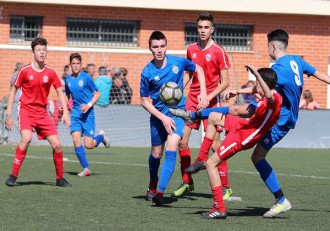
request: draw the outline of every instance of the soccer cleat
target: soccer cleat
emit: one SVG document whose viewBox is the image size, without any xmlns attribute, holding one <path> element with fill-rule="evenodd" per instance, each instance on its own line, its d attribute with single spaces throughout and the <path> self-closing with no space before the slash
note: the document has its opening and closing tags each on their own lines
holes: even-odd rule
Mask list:
<svg viewBox="0 0 330 231">
<path fill-rule="evenodd" d="M 56 180 L 56 186 L 65 187 L 71 187 L 72 185 L 67 181 L 63 178 L 62 178 L 58 180 Z"/>
<path fill-rule="evenodd" d="M 8 179 L 7 179 L 5 183 L 6 185 L 11 187 L 14 186 L 15 183 L 17 179 L 18 178 L 12 175 L 10 175 Z"/>
<path fill-rule="evenodd" d="M 162 206 L 162 202 L 163 194 L 157 193 L 155 193 L 152 199 L 152 203 L 153 203 L 157 206 Z"/>
<path fill-rule="evenodd" d="M 170 113 L 176 116 L 181 118 L 187 122 L 188 124 L 192 124 L 193 122 L 191 115 L 191 111 L 186 111 L 182 109 L 179 109 L 169 108 Z"/>
<path fill-rule="evenodd" d="M 228 200 L 228 198 L 230 198 L 233 192 L 232 191 L 231 187 L 227 188 L 226 187 L 222 187 L 222 190 L 223 200 Z"/>
<path fill-rule="evenodd" d="M 203 219 L 226 219 L 227 215 L 227 211 L 223 212 L 220 212 L 216 206 L 212 206 L 214 207 L 207 213 L 203 213 L 202 216 Z"/>
<path fill-rule="evenodd" d="M 291 209 L 292 207 L 291 203 L 285 198 L 286 199 L 282 202 L 275 202 L 274 206 L 262 216 L 265 218 L 272 218 L 276 216 L 281 213 L 285 212 Z"/>
<path fill-rule="evenodd" d="M 152 182 L 150 183 L 148 189 L 147 188 L 146 199 L 148 201 L 152 201 L 152 199 L 156 193 L 157 183 L 158 185 L 158 180 L 154 182 Z"/>
<path fill-rule="evenodd" d="M 84 170 L 78 174 L 77 175 L 81 177 L 87 176 L 91 176 L 91 172 L 90 169 L 86 168 L 84 168 Z"/>
<path fill-rule="evenodd" d="M 194 162 L 194 163 L 184 170 L 185 173 L 188 173 L 193 174 L 199 172 L 200 170 L 204 170 L 206 169 L 205 162 L 199 161 L 197 158 Z"/>
<path fill-rule="evenodd" d="M 106 148 L 110 148 L 110 140 L 107 136 L 104 130 L 100 130 L 99 134 L 103 136 L 103 141 L 102 142 Z"/>
<path fill-rule="evenodd" d="M 178 189 L 171 194 L 172 197 L 180 197 L 187 193 L 188 192 L 190 192 L 194 190 L 194 183 L 189 183 L 191 184 L 186 183 L 182 183 L 178 188 Z"/>
</svg>

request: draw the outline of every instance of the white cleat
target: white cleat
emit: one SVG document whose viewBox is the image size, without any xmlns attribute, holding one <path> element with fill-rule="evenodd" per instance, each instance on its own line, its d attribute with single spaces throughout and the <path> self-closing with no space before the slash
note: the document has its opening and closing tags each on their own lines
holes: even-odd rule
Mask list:
<svg viewBox="0 0 330 231">
<path fill-rule="evenodd" d="M 86 168 L 84 168 L 84 169 L 80 174 L 79 172 L 78 176 L 83 177 L 87 176 L 91 176 L 91 173 L 90 169 Z"/>
<path fill-rule="evenodd" d="M 291 203 L 285 198 L 286 199 L 282 202 L 275 202 L 275 203 L 272 208 L 263 215 L 264 218 L 272 218 L 276 216 L 281 213 L 285 212 L 291 209 L 292 207 Z"/>
<path fill-rule="evenodd" d="M 104 130 L 100 130 L 99 134 L 102 135 L 103 135 L 103 141 L 102 142 L 106 148 L 110 148 L 110 140 L 107 136 Z"/>
</svg>

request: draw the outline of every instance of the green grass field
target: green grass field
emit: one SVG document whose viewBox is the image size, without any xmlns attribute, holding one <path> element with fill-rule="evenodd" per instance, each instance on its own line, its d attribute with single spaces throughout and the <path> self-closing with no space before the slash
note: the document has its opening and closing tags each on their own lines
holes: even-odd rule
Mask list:
<svg viewBox="0 0 330 231">
<path fill-rule="evenodd" d="M 14 151 L 11 146 L 0 146 L 0 192 L 1 204 L 0 209 L 1 215 L 0 230 L 156 230 L 254 230 L 329 230 L 330 208 L 330 155 L 329 150 L 305 149 L 275 149 L 270 152 L 268 159 L 275 169 L 284 192 L 291 202 L 293 206 L 292 210 L 274 219 L 263 219 L 261 215 L 272 206 L 274 200 L 256 172 L 250 160 L 251 151 L 246 151 L 238 154 L 229 161 L 230 175 L 230 181 L 234 192 L 232 196 L 241 197 L 242 201 L 227 202 L 228 216 L 226 220 L 204 220 L 199 217 L 201 213 L 209 211 L 212 201 L 206 171 L 194 175 L 195 191 L 187 196 L 179 199 L 171 198 L 170 193 L 178 187 L 181 182 L 179 167 L 179 161 L 165 194 L 163 207 L 156 207 L 144 199 L 149 177 L 147 163 L 149 149 L 139 148 L 98 148 L 87 153 L 93 175 L 85 178 L 79 178 L 76 174 L 82 170 L 71 147 L 65 147 L 65 157 L 69 159 L 65 164 L 65 177 L 74 187 L 66 188 L 55 187 L 55 174 L 50 147 L 30 147 L 28 154 L 21 171 L 15 187 L 7 187 L 4 183 L 10 173 Z M 197 150 L 193 150 L 193 156 L 197 155 Z"/>
</svg>

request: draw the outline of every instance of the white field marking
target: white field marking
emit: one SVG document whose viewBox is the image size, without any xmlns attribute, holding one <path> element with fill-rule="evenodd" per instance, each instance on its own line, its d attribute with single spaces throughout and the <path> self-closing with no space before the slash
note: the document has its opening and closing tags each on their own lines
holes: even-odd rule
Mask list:
<svg viewBox="0 0 330 231">
<path fill-rule="evenodd" d="M 330 180 L 330 177 L 316 176 L 308 176 L 292 174 L 286 174 L 276 173 L 277 176 L 282 176 L 291 177 L 302 178 L 321 179 Z M 148 165 L 146 164 L 140 164 L 128 163 L 124 163 L 104 162 L 93 162 L 89 161 L 90 164 L 95 164 L 114 165 L 124 165 L 133 166 L 148 167 Z M 53 158 L 51 157 L 44 157 L 32 156 L 26 155 L 25 159 L 26 158 L 34 159 L 49 160 L 53 160 Z M 239 171 L 235 171 L 229 170 L 230 173 L 237 173 L 248 174 L 259 175 L 259 173 L 257 172 Z M 69 160 L 68 158 L 64 158 L 65 162 L 79 163 L 79 161 L 77 160 Z M 12 154 L 0 153 L 0 156 L 14 157 L 14 154 Z"/>
</svg>

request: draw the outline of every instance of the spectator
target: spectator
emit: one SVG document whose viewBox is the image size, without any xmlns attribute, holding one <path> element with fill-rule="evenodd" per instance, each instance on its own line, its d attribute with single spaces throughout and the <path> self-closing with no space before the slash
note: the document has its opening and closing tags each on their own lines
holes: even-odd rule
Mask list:
<svg viewBox="0 0 330 231">
<path fill-rule="evenodd" d="M 18 74 L 19 69 L 23 66 L 23 63 L 17 62 L 15 66 L 14 72 L 11 78 L 10 82 L 10 86 L 11 88 L 14 84 L 15 79 Z M 16 102 L 18 102 L 21 95 L 21 90 L 20 88 L 18 89 L 17 90 L 14 100 Z"/>
<path fill-rule="evenodd" d="M 96 102 L 96 105 L 103 106 L 108 106 L 110 103 L 110 93 L 112 85 L 112 81 L 110 77 L 107 76 L 107 69 L 105 66 L 101 66 L 98 70 L 99 76 L 94 79 L 94 82 L 96 86 L 101 94 L 101 95 L 100 99 Z"/>
<path fill-rule="evenodd" d="M 128 81 L 126 77 L 128 73 L 127 69 L 123 67 L 120 67 L 121 77 L 121 78 L 123 82 L 123 87 L 124 89 L 127 93 L 128 100 L 128 104 L 131 104 L 131 100 L 133 92 L 131 87 L 129 85 Z"/>
<path fill-rule="evenodd" d="M 254 94 L 241 94 L 243 98 L 245 103 L 247 103 L 256 102 L 257 100 Z M 241 87 L 242 89 L 252 87 L 256 86 L 255 85 L 255 81 L 251 80 L 247 80 L 249 81 Z"/>
<path fill-rule="evenodd" d="M 304 90 L 303 93 L 303 99 L 300 101 L 299 108 L 310 110 L 312 110 L 320 108 L 320 105 L 313 99 L 312 92 L 309 90 Z"/>
<path fill-rule="evenodd" d="M 111 80 L 114 76 L 114 73 L 116 68 L 112 66 L 107 66 L 107 74 L 109 78 L 110 76 Z"/>
<path fill-rule="evenodd" d="M 128 104 L 130 103 L 131 93 L 126 91 L 124 87 L 123 81 L 120 75 L 122 75 L 121 74 L 119 69 L 117 69 L 114 75 L 113 79 L 113 83 L 110 94 L 110 100 L 112 104 Z"/>
<path fill-rule="evenodd" d="M 93 63 L 89 63 L 91 64 L 88 64 L 86 68 L 86 72 L 94 79 L 95 69 L 95 65 Z"/>
</svg>

